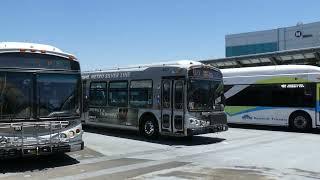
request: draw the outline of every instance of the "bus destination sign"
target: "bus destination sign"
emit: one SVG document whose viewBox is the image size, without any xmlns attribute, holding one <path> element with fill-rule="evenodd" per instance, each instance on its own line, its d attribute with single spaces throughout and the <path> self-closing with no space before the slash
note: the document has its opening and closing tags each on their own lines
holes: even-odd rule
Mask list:
<svg viewBox="0 0 320 180">
<path fill-rule="evenodd" d="M 204 68 L 194 68 L 196 69 L 191 69 L 189 72 L 189 77 L 199 78 L 212 79 L 221 79 L 222 77 L 221 73 L 218 71 L 212 70 L 214 69 Z"/>
</svg>

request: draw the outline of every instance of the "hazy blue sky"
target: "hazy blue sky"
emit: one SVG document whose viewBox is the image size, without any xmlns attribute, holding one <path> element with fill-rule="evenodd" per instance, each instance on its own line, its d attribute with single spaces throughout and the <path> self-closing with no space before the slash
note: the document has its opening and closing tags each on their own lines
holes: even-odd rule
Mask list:
<svg viewBox="0 0 320 180">
<path fill-rule="evenodd" d="M 1 0 L 0 9 L 0 41 L 22 41 L 38 43 L 51 44 L 76 55 L 79 59 L 83 70 L 94 69 L 119 65 L 147 63 L 161 61 L 185 59 L 200 59 L 225 57 L 224 38 L 226 34 L 260 30 L 296 25 L 299 21 L 306 23 L 320 21 L 320 0 L 312 0 L 297 1 L 289 0 L 99 0 Z"/>
</svg>

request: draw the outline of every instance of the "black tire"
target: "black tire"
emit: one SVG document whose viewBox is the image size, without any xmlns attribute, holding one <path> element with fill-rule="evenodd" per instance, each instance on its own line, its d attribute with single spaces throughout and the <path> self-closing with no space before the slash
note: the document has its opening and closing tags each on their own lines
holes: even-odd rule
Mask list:
<svg viewBox="0 0 320 180">
<path fill-rule="evenodd" d="M 312 123 L 310 116 L 305 112 L 298 112 L 300 113 L 295 113 L 290 116 L 290 119 L 289 124 L 291 128 L 295 131 L 302 132 L 309 131 L 311 128 L 311 121 Z"/>
<path fill-rule="evenodd" d="M 145 137 L 149 139 L 154 139 L 158 138 L 159 134 L 159 128 L 155 118 L 149 115 L 150 116 L 145 116 L 142 120 L 140 127 L 140 133 Z"/>
</svg>

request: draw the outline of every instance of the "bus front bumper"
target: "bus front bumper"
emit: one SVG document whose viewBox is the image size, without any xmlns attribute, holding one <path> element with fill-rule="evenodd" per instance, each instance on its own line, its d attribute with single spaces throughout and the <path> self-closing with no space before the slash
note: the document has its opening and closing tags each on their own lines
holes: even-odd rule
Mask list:
<svg viewBox="0 0 320 180">
<path fill-rule="evenodd" d="M 208 126 L 206 127 L 192 128 L 188 128 L 187 131 L 187 135 L 190 136 L 202 134 L 211 133 L 221 132 L 226 131 L 228 130 L 228 126 L 224 124 L 217 124 L 215 125 Z"/>
<path fill-rule="evenodd" d="M 30 156 L 38 156 L 51 154 L 58 153 L 63 153 L 76 151 L 83 150 L 84 148 L 84 143 L 82 140 L 80 141 L 73 142 L 71 143 L 45 144 L 34 146 L 24 146 L 23 148 L 19 147 L 13 147 L 15 146 L 3 148 L 0 149 L 0 159 L 16 158 Z"/>
</svg>

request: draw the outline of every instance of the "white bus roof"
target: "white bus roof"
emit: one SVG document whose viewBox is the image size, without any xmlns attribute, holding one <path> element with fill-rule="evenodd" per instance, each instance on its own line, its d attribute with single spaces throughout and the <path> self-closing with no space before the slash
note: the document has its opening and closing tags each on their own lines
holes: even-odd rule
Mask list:
<svg viewBox="0 0 320 180">
<path fill-rule="evenodd" d="M 181 60 L 179 61 L 174 61 L 162 62 L 147 64 L 134 65 L 122 67 L 116 67 L 107 69 L 103 69 L 90 71 L 84 71 L 84 73 L 88 73 L 103 72 L 109 72 L 126 71 L 142 71 L 148 68 L 153 67 L 165 67 L 163 66 L 170 67 L 189 68 L 192 66 L 202 65 L 206 65 L 197 61 L 185 60 Z"/>
<path fill-rule="evenodd" d="M 0 53 L 13 52 L 18 52 L 22 51 L 38 53 L 45 52 L 46 54 L 50 54 L 58 56 L 62 56 L 64 57 L 69 56 L 75 59 L 75 57 L 71 54 L 64 52 L 60 49 L 50 45 L 40 44 L 33 43 L 17 42 L 0 42 Z"/>
<path fill-rule="evenodd" d="M 287 74 L 295 74 L 310 73 L 314 72 L 315 73 L 320 73 L 320 67 L 313 66 L 309 65 L 278 65 L 276 66 L 267 66 L 251 67 L 241 68 L 221 69 L 224 78 L 225 77 L 244 76 L 264 75 L 268 75 Z"/>
</svg>

